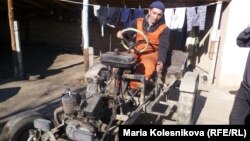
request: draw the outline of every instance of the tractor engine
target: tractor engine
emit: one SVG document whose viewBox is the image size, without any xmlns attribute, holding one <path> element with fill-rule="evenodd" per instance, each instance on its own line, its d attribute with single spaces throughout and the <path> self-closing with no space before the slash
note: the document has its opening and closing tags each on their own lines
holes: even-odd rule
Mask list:
<svg viewBox="0 0 250 141">
<path fill-rule="evenodd" d="M 107 98 L 103 96 L 100 91 L 99 79 L 93 79 L 93 81 L 87 85 L 86 92 L 81 96 L 75 93 L 71 93 L 70 90 L 63 94 L 62 99 L 61 97 L 62 106 L 58 108 L 54 111 L 54 115 L 55 127 L 51 129 L 51 121 L 43 119 L 38 119 L 34 120 L 34 126 L 36 131 L 30 133 L 30 137 L 38 139 L 34 141 L 56 141 L 60 139 L 66 140 L 91 141 L 95 138 L 101 138 L 97 136 L 100 136 L 110 121 L 111 109 L 107 103 Z"/>
<path fill-rule="evenodd" d="M 89 118 L 94 119 L 98 117 L 103 106 L 103 100 L 101 95 L 100 92 L 99 94 L 100 90 L 98 82 L 98 79 L 93 80 L 93 82 L 88 84 L 86 89 L 86 93 L 80 98 L 79 96 L 75 94 L 71 94 L 71 92 L 67 92 L 69 93 L 63 95 L 62 98 L 62 105 L 64 113 L 69 116 L 72 115 L 79 114 L 77 115 L 82 114 L 81 116 L 85 116 Z"/>
<path fill-rule="evenodd" d="M 66 121 L 66 127 L 65 132 L 67 136 L 70 140 L 75 140 L 84 141 L 82 140 L 88 141 L 92 141 L 93 137 L 95 133 L 93 132 L 95 131 L 94 127 L 86 123 L 82 123 L 81 121 L 72 119 L 70 119 Z"/>
<path fill-rule="evenodd" d="M 103 99 L 100 94 L 100 90 L 98 82 L 98 80 L 94 78 L 93 82 L 88 84 L 85 95 L 83 95 L 80 101 L 77 99 L 77 95 L 67 94 L 62 97 L 62 105 L 64 113 L 71 118 L 66 120 L 65 122 L 66 126 L 65 132 L 67 136 L 70 140 L 82 140 L 91 141 L 94 135 L 95 135 L 95 131 L 98 130 L 99 127 L 101 123 L 98 123 L 97 120 L 101 117 L 103 117 L 102 112 L 103 114 L 102 108 L 103 110 Z"/>
</svg>

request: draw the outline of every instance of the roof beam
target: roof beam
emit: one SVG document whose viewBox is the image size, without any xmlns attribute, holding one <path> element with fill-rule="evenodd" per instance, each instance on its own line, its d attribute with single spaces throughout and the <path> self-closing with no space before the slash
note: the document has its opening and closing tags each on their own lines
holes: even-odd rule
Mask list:
<svg viewBox="0 0 250 141">
<path fill-rule="evenodd" d="M 70 8 L 65 4 L 64 4 L 58 0 L 52 0 L 52 1 L 61 7 L 68 10 L 73 10 Z"/>
<path fill-rule="evenodd" d="M 90 0 L 90 4 L 103 5 L 103 6 L 107 5 L 117 7 L 125 7 L 123 6 L 130 7 L 138 7 L 140 6 L 146 8 L 149 6 L 152 1 L 153 0 Z M 166 4 L 167 7 L 185 7 L 194 6 L 203 5 L 219 1 L 225 2 L 229 2 L 232 0 L 162 0 L 162 2 Z"/>
<path fill-rule="evenodd" d="M 31 0 L 21 0 L 24 2 L 32 5 L 40 8 L 47 9 L 48 9 L 46 6 L 42 5 L 37 2 L 35 2 Z"/>
</svg>

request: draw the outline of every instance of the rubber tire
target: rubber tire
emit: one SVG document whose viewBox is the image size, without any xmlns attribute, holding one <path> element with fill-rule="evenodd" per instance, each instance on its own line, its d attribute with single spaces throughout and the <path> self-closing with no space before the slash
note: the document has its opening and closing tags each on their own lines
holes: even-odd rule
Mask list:
<svg viewBox="0 0 250 141">
<path fill-rule="evenodd" d="M 7 124 L 5 126 L 2 131 L 2 136 L 4 137 L 4 141 L 27 141 L 27 140 L 29 136 L 29 129 L 34 129 L 33 121 L 34 119 L 43 118 L 39 115 L 30 115 L 30 116 L 23 118 L 20 119 L 17 124 L 15 124 L 9 125 L 8 123 L 13 121 L 11 120 L 9 120 Z"/>
<path fill-rule="evenodd" d="M 194 114 L 196 107 L 198 95 L 197 95 L 198 93 L 197 92 L 193 94 L 187 93 L 181 93 L 179 99 L 178 110 L 177 108 L 178 115 L 177 124 L 179 124 L 194 125 L 195 123 L 195 119 Z"/>
</svg>

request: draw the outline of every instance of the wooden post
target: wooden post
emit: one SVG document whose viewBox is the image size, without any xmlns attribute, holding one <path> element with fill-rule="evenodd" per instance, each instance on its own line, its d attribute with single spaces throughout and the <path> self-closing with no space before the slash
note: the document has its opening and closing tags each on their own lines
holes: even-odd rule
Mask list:
<svg viewBox="0 0 250 141">
<path fill-rule="evenodd" d="M 18 23 L 17 21 L 14 21 L 14 29 L 15 35 L 16 51 L 17 58 L 18 68 L 18 73 L 19 77 L 23 78 L 23 68 L 22 53 L 20 43 L 19 34 L 19 30 L 18 32 L 19 28 Z"/>
<path fill-rule="evenodd" d="M 89 67 L 89 48 L 85 48 L 83 49 L 84 59 L 84 70 L 86 73 Z"/>
<path fill-rule="evenodd" d="M 91 67 L 94 63 L 94 51 L 93 47 L 89 47 L 88 50 L 88 52 L 89 56 L 88 54 L 89 58 L 89 66 Z"/>
<path fill-rule="evenodd" d="M 211 60 L 210 65 L 208 81 L 209 84 L 212 85 L 214 81 L 214 76 L 216 67 L 217 57 L 219 45 L 220 33 L 218 28 L 219 26 L 220 15 L 221 15 L 222 2 L 218 2 L 220 3 L 217 3 L 216 8 L 213 24 L 212 31 L 210 37 L 210 43 L 209 56 Z"/>
<path fill-rule="evenodd" d="M 8 0 L 8 11 L 9 23 L 10 31 L 11 39 L 12 55 L 14 67 L 14 76 L 17 77 L 18 77 L 18 69 L 17 62 L 17 58 L 16 53 L 17 55 L 16 48 L 15 38 L 14 27 L 14 20 L 13 5 L 13 0 Z"/>
</svg>

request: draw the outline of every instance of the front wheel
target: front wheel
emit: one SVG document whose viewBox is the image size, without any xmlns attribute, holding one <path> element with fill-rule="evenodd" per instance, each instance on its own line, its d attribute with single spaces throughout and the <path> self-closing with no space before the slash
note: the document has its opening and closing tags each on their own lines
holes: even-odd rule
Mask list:
<svg viewBox="0 0 250 141">
<path fill-rule="evenodd" d="M 38 113 L 28 112 L 26 113 L 22 113 L 15 116 L 8 121 L 4 127 L 2 131 L 2 135 L 1 135 L 3 139 L 1 140 L 6 141 L 27 141 L 29 137 L 29 131 L 30 129 L 34 129 L 33 120 L 40 118 L 42 118 L 42 116 Z"/>
</svg>

